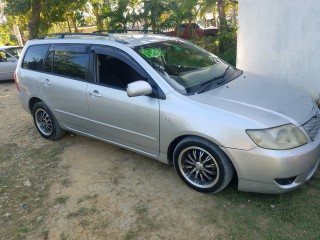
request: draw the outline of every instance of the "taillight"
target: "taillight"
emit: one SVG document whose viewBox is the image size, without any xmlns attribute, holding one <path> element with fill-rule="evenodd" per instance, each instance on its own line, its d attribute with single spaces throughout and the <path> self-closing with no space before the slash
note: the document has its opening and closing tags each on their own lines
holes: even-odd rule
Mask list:
<svg viewBox="0 0 320 240">
<path fill-rule="evenodd" d="M 16 71 L 14 74 L 14 78 L 17 90 L 20 92 L 18 79 L 17 78 Z"/>
</svg>

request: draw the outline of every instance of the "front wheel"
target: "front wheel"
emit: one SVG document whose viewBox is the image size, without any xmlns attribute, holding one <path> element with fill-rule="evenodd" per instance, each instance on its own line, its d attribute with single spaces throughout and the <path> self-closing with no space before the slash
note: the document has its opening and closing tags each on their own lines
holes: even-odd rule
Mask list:
<svg viewBox="0 0 320 240">
<path fill-rule="evenodd" d="M 174 166 L 176 171 L 182 180 L 190 187 L 200 192 L 209 193 L 215 193 L 224 189 L 231 181 L 234 175 L 234 168 L 231 162 L 224 152 L 217 146 L 208 140 L 196 137 L 187 137 L 180 142 L 176 147 L 173 154 L 174 160 Z"/>
<path fill-rule="evenodd" d="M 63 136 L 65 132 L 66 131 L 62 129 L 57 122 L 57 121 L 54 116 L 46 105 L 42 102 L 38 102 L 34 107 L 32 113 L 34 121 L 34 123 L 38 131 L 42 136 L 43 137 L 47 139 L 55 140 Z"/>
</svg>

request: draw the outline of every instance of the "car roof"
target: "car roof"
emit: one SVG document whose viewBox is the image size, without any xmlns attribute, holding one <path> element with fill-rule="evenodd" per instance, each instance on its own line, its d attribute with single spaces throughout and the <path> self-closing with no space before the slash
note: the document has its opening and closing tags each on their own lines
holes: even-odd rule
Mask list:
<svg viewBox="0 0 320 240">
<path fill-rule="evenodd" d="M 175 39 L 175 37 L 159 34 L 125 34 L 118 33 L 114 34 L 108 34 L 119 39 L 122 39 L 127 42 L 127 44 L 131 47 L 142 45 L 155 42 L 160 42 L 164 41 L 171 40 Z"/>
<path fill-rule="evenodd" d="M 159 42 L 177 39 L 176 37 L 173 37 L 162 34 L 142 34 L 120 33 L 98 34 L 65 34 L 56 34 L 48 35 L 41 39 L 37 39 L 29 41 L 33 44 L 46 43 L 62 43 L 60 42 L 68 43 L 72 42 L 77 43 L 82 43 L 86 42 L 91 44 L 94 43 L 98 44 L 110 42 L 116 42 L 127 46 L 132 48 L 133 47 L 150 43 Z"/>
<path fill-rule="evenodd" d="M 23 48 L 19 46 L 0 46 L 0 49 L 3 50 L 13 48 Z"/>
</svg>

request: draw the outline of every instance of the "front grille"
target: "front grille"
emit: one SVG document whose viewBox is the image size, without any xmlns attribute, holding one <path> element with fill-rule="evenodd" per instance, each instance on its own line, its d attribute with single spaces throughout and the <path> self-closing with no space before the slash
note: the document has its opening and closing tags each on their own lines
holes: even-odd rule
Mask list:
<svg viewBox="0 0 320 240">
<path fill-rule="evenodd" d="M 320 126 L 320 112 L 319 108 L 315 107 L 315 115 L 307 122 L 303 125 L 304 128 L 309 135 L 312 140 L 314 140 L 317 136 L 319 132 Z"/>
</svg>

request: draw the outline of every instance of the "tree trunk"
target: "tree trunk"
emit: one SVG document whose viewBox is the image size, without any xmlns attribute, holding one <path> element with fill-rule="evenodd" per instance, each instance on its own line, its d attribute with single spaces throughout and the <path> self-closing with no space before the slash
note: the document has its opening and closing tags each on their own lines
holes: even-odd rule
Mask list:
<svg viewBox="0 0 320 240">
<path fill-rule="evenodd" d="M 30 20 L 28 24 L 29 35 L 29 39 L 34 39 L 39 37 L 40 18 L 41 6 L 41 0 L 34 0 L 32 1 L 31 10 L 31 15 Z"/>
<path fill-rule="evenodd" d="M 231 20 L 233 24 L 236 22 L 236 4 L 238 3 L 232 3 L 232 15 Z"/>
<path fill-rule="evenodd" d="M 216 6 L 214 6 L 213 9 L 213 18 L 212 22 L 213 20 L 212 24 L 213 26 L 218 27 L 217 25 L 216 10 Z"/>
<path fill-rule="evenodd" d="M 219 31 L 222 32 L 225 30 L 227 22 L 226 24 L 225 4 L 225 0 L 218 0 L 218 6 L 219 22 Z"/>
<path fill-rule="evenodd" d="M 80 32 L 79 31 L 77 27 L 76 19 L 70 14 L 69 13 L 68 17 L 70 20 L 73 26 L 75 34 L 76 33 Z"/>
<path fill-rule="evenodd" d="M 95 23 L 96 21 L 97 30 L 103 30 L 103 18 L 102 20 L 101 16 L 99 12 L 100 7 L 101 8 L 98 3 L 96 3 L 92 5 L 93 7 L 93 13 L 96 19 Z"/>
<path fill-rule="evenodd" d="M 69 17 L 67 15 L 67 22 L 69 33 L 71 33 L 72 32 L 69 20 Z"/>
</svg>

